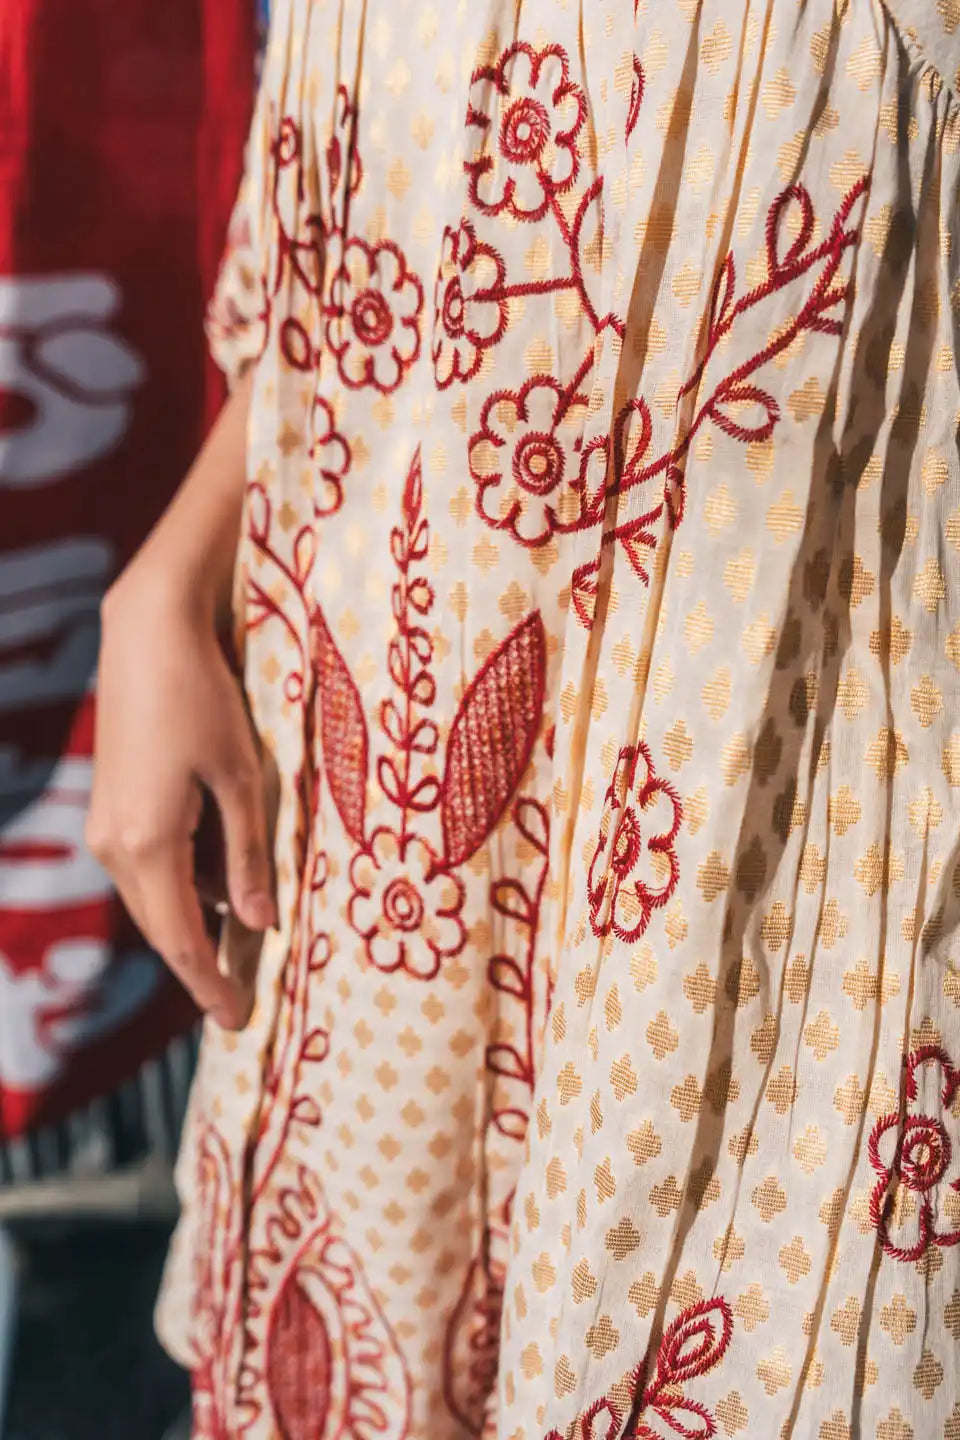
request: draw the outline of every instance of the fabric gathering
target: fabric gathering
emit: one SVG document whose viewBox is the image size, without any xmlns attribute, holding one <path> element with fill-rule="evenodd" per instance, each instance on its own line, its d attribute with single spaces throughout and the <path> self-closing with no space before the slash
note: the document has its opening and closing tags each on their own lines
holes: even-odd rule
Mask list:
<svg viewBox="0 0 960 1440">
<path fill-rule="evenodd" d="M 243 184 L 207 329 L 230 382 L 253 366 L 247 493 L 233 617 L 255 729 L 280 778 L 275 844 L 280 923 L 263 941 L 252 1022 L 238 1035 L 207 1025 L 178 1169 L 183 1210 L 157 1315 L 165 1346 L 192 1374 L 197 1439 L 600 1440 L 727 1436 L 805 1440 L 960 1440 L 960 494 L 957 324 L 960 319 L 960 6 L 952 0 L 282 0 L 275 6 Z"/>
</svg>

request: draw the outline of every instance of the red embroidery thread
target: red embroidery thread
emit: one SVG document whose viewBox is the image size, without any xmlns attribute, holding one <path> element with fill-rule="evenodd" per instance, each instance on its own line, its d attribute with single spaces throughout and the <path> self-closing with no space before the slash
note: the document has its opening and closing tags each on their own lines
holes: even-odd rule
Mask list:
<svg viewBox="0 0 960 1440">
<path fill-rule="evenodd" d="M 550 1000 L 548 980 L 543 976 L 543 997 L 536 996 L 537 976 L 536 951 L 549 859 L 549 815 L 545 806 L 531 797 L 520 797 L 513 807 L 511 820 L 536 857 L 534 875 L 529 878 L 502 877 L 491 884 L 491 906 L 503 923 L 504 942 L 516 933 L 515 953 L 509 953 L 507 944 L 488 962 L 488 980 L 500 1003 L 500 1014 L 514 1016 L 514 1035 L 519 1031 L 520 1043 L 502 1041 L 488 1045 L 484 1060 L 491 1079 L 490 1124 L 506 1139 L 522 1146 L 526 1137 L 536 1080 L 537 1017 L 547 1018 Z M 447 1330 L 444 1360 L 444 1389 L 447 1406 L 458 1421 L 474 1436 L 484 1433 L 499 1365 L 500 1323 L 509 1252 L 509 1233 L 516 1189 L 510 1185 L 501 1203 L 494 1193 L 487 1194 L 487 1222 L 479 1251 L 469 1266 Z"/>
<path fill-rule="evenodd" d="M 655 910 L 666 905 L 674 892 L 680 874 L 675 844 L 682 820 L 682 805 L 674 788 L 656 774 L 648 745 L 642 743 L 621 749 L 605 798 L 598 836 L 589 870 L 587 888 L 591 926 L 598 938 L 614 933 L 622 942 L 634 942 L 646 929 Z"/>
<path fill-rule="evenodd" d="M 507 328 L 507 296 L 504 289 L 506 269 L 502 257 L 491 245 L 478 242 L 473 224 L 463 218 L 457 228 L 447 227 L 444 231 L 441 260 L 435 284 L 433 362 L 437 387 L 443 390 L 456 381 L 466 383 L 478 373 L 486 350 L 498 344 Z"/>
<path fill-rule="evenodd" d="M 585 92 L 571 79 L 568 55 L 558 44 L 537 48 L 520 41 L 503 50 L 495 65 L 478 68 L 473 77 L 466 125 L 481 141 L 478 153 L 466 162 L 469 203 L 478 219 L 463 217 L 455 230 L 448 227 L 436 288 L 433 353 L 437 387 L 473 379 L 479 372 L 484 352 L 498 345 L 509 329 L 511 302 L 570 293 L 590 330 L 589 341 L 573 373 L 560 379 L 548 374 L 534 375 L 518 387 L 504 387 L 488 397 L 469 447 L 471 475 L 476 486 L 478 512 L 489 526 L 509 530 L 517 541 L 534 549 L 547 543 L 554 533 L 568 533 L 598 523 L 602 516 L 604 476 L 597 492 L 590 490 L 576 460 L 588 397 L 582 390 L 595 362 L 595 339 L 608 327 L 623 335 L 623 322 L 611 313 L 602 316 L 587 279 L 586 251 L 603 245 L 603 182 L 598 178 L 579 191 L 588 107 Z M 487 238 L 493 224 L 506 221 L 547 222 L 559 237 L 558 250 L 568 261 L 554 276 L 527 280 L 511 279 L 501 253 Z"/>
<path fill-rule="evenodd" d="M 497 825 L 527 767 L 541 723 L 545 696 L 546 638 L 540 612 L 533 612 L 517 625 L 486 660 L 462 698 L 449 732 L 440 798 L 445 861 L 450 865 L 461 865 L 474 855 Z"/>
<path fill-rule="evenodd" d="M 710 1372 L 723 1360 L 733 1335 L 733 1315 L 727 1300 L 717 1298 L 690 1306 L 665 1330 L 655 1358 L 653 1379 L 647 1384 L 651 1356 L 646 1357 L 634 1374 L 635 1405 L 628 1418 L 624 1416 L 618 1404 L 608 1396 L 594 1404 L 576 1423 L 577 1440 L 615 1440 L 622 1433 L 625 1440 L 668 1440 L 667 1432 L 691 1440 L 711 1440 L 718 1432 L 716 1420 L 707 1407 L 683 1394 L 686 1384 Z M 560 1431 L 551 1430 L 544 1440 L 565 1440 Z"/>
<path fill-rule="evenodd" d="M 360 237 L 351 237 L 344 242 L 340 263 L 332 275 L 328 300 L 325 308 L 327 346 L 336 361 L 341 382 L 349 389 L 373 388 L 386 396 L 398 388 L 420 354 L 423 287 L 419 277 L 410 269 L 404 253 L 396 243 L 387 239 L 372 245 Z"/>
<path fill-rule="evenodd" d="M 949 1135 L 941 1117 L 950 1113 L 960 1085 L 960 1075 L 943 1047 L 930 1044 L 911 1052 L 904 1061 L 906 1071 L 903 1108 L 877 1119 L 869 1137 L 868 1158 L 879 1177 L 870 1196 L 869 1214 L 883 1252 L 892 1258 L 904 1262 L 918 1261 L 931 1246 L 946 1248 L 960 1243 L 960 1227 L 940 1228 L 937 1219 L 937 1192 L 940 1186 L 960 1195 L 960 1172 Z M 939 1116 L 913 1112 L 919 1094 L 918 1077 L 933 1066 L 941 1077 L 938 1089 Z M 908 1231 L 915 1224 L 916 1237 L 912 1243 L 895 1243 L 890 1224 L 897 1217 Z M 909 1195 L 913 1204 L 901 1207 L 898 1199 Z M 952 1169 L 958 1173 L 948 1179 Z"/>
<path fill-rule="evenodd" d="M 691 421 L 666 451 L 650 461 L 645 460 L 653 428 L 644 422 L 641 439 L 626 458 L 617 436 L 624 423 L 624 411 L 619 414 L 607 452 L 608 473 L 604 487 L 606 496 L 618 496 L 663 476 L 663 497 L 643 514 L 617 523 L 603 532 L 598 557 L 574 571 L 571 594 L 575 611 L 586 629 L 592 624 L 603 551 L 620 543 L 640 581 L 648 583 L 643 553 L 651 554 L 658 544 L 656 526 L 665 521 L 673 529 L 682 519 L 685 459 L 695 436 L 708 420 L 741 444 L 768 440 L 781 417 L 775 396 L 754 382 L 754 377 L 805 332 L 840 335 L 843 324 L 842 314 L 850 298 L 851 284 L 836 279 L 845 254 L 859 240 L 859 230 L 849 223 L 854 208 L 867 191 L 868 181 L 864 175 L 851 187 L 834 216 L 825 240 L 811 246 L 815 218 L 810 194 L 801 183 L 788 187 L 771 203 L 766 220 L 767 275 L 763 281 L 736 300 L 736 268 L 732 251 L 725 259 L 712 292 L 703 357 L 678 393 L 678 402 L 697 391 L 720 344 L 746 314 L 789 285 L 820 268 L 809 294 L 789 323 L 772 333 L 767 343 L 718 382 L 697 407 Z M 789 215 L 798 206 L 797 233 L 781 255 L 782 237 L 790 233 Z M 753 406 L 756 411 L 752 424 L 739 418 L 739 408 Z M 650 417 L 645 400 L 629 402 Z"/>
<path fill-rule="evenodd" d="M 560 45 L 539 48 L 518 40 L 503 51 L 495 65 L 480 67 L 473 73 L 466 126 L 480 132 L 482 151 L 464 165 L 470 180 L 470 200 L 480 212 L 495 216 L 506 213 L 518 221 L 539 222 L 559 197 L 574 186 L 580 169 L 578 138 L 587 118 L 586 96 L 570 78 L 568 57 Z M 499 123 L 495 133 L 491 116 L 487 112 L 490 93 L 496 97 Z"/>
</svg>

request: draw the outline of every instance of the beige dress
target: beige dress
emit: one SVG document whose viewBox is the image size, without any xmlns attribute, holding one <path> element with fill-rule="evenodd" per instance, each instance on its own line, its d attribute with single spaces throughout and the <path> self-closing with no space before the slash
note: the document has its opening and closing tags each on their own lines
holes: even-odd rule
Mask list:
<svg viewBox="0 0 960 1440">
<path fill-rule="evenodd" d="M 185 1207 L 160 1309 L 164 1341 L 193 1371 L 201 1440 L 707 1439 L 960 1440 L 960 485 L 956 327 L 960 318 L 960 3 L 949 0 L 279 0 L 233 239 L 210 323 L 217 354 L 231 373 L 256 356 L 247 513 L 237 590 L 251 707 L 283 780 L 277 855 L 282 924 L 263 947 L 256 1014 L 243 1036 L 207 1031 L 179 1173 Z"/>
</svg>

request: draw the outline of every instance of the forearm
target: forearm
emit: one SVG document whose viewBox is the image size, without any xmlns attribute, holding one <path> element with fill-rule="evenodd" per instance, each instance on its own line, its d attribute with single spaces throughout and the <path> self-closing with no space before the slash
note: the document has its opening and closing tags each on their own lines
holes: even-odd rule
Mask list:
<svg viewBox="0 0 960 1440">
<path fill-rule="evenodd" d="M 249 371 L 235 388 L 176 495 L 143 545 L 112 587 L 104 603 L 107 610 L 120 603 L 128 601 L 132 592 L 155 602 L 187 606 L 220 621 L 229 611 L 234 566 L 239 536 L 246 476 L 246 439 L 252 375 Z"/>
</svg>

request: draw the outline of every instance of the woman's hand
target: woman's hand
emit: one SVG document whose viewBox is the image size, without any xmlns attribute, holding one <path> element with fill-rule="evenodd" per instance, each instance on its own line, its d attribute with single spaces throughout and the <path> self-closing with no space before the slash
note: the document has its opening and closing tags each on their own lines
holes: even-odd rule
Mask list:
<svg viewBox="0 0 960 1440">
<path fill-rule="evenodd" d="M 239 1028 L 248 1019 L 251 997 L 235 979 L 219 973 L 215 949 L 207 934 L 195 882 L 193 838 L 201 817 L 204 786 L 218 803 L 226 850 L 226 881 L 231 910 L 248 929 L 261 931 L 276 922 L 261 765 L 242 695 L 217 639 L 216 617 L 229 593 L 243 493 L 246 395 L 235 395 L 169 512 L 104 601 L 98 679 L 95 778 L 86 834 L 91 850 L 111 874 L 137 925 L 206 1011 L 224 1027 Z"/>
</svg>

